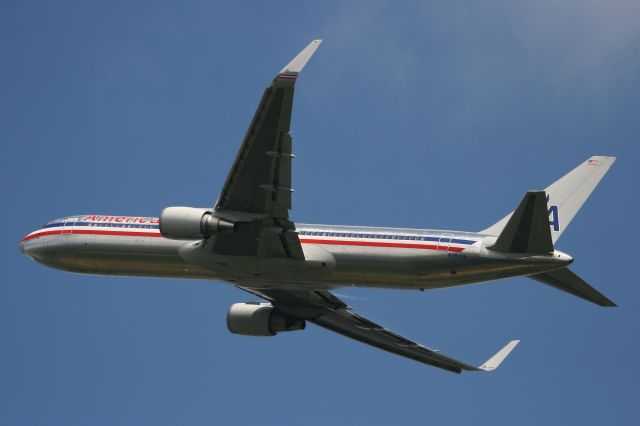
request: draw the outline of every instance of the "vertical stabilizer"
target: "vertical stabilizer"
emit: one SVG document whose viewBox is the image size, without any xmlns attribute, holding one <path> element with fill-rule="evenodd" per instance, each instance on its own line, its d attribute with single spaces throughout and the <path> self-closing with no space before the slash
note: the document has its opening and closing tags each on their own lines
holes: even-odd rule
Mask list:
<svg viewBox="0 0 640 426">
<path fill-rule="evenodd" d="M 607 156 L 593 156 L 545 189 L 548 196 L 547 205 L 552 242 L 555 243 L 561 235 L 614 162 L 616 158 Z M 503 230 L 514 212 L 481 232 L 490 235 L 499 235 Z"/>
</svg>

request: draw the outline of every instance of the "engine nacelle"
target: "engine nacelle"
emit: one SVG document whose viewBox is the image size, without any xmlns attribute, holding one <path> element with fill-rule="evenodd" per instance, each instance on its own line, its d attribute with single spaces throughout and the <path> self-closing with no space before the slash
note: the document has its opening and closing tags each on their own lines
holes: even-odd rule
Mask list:
<svg viewBox="0 0 640 426">
<path fill-rule="evenodd" d="M 298 319 L 285 314 L 279 311 L 269 303 L 248 302 L 246 303 L 238 303 L 231 305 L 227 314 L 227 325 L 230 332 L 237 334 L 255 336 L 274 336 L 279 332 L 301 330 L 305 328 L 306 324 L 305 320 Z"/>
<path fill-rule="evenodd" d="M 219 232 L 229 231 L 233 231 L 234 227 L 233 223 L 224 219 L 216 217 L 211 210 L 202 208 L 180 207 L 168 207 L 163 210 L 160 216 L 160 232 L 165 238 L 176 239 L 191 239 L 207 237 Z"/>
</svg>

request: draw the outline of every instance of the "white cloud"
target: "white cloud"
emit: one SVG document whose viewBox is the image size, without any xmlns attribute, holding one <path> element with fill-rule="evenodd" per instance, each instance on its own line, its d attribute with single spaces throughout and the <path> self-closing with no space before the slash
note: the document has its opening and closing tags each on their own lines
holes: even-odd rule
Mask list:
<svg viewBox="0 0 640 426">
<path fill-rule="evenodd" d="M 406 42 L 406 34 L 397 28 L 402 28 L 403 10 L 398 10 L 394 3 L 382 1 L 367 1 L 365 2 L 345 2 L 328 21 L 324 29 L 324 36 L 332 48 L 324 60 L 334 63 L 335 76 L 351 73 L 361 73 L 365 72 L 383 83 L 390 84 L 396 88 L 406 87 L 408 77 L 415 69 L 416 57 L 419 53 L 412 44 Z"/>
<path fill-rule="evenodd" d="M 563 84 L 575 80 L 596 85 L 612 83 L 619 76 L 617 69 L 638 61 L 640 44 L 640 26 L 638 22 L 640 15 L 640 1 L 615 1 L 583 0 L 561 1 L 543 0 L 534 2 L 504 2 L 504 7 L 514 36 L 527 52 L 531 61 L 550 61 L 546 68 L 552 73 L 549 77 Z"/>
</svg>

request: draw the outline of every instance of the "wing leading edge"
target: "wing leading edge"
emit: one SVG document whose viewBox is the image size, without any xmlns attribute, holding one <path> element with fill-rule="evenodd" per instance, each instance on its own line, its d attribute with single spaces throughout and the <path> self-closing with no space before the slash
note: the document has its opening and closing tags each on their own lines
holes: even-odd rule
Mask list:
<svg viewBox="0 0 640 426">
<path fill-rule="evenodd" d="M 486 362 L 477 367 L 462 362 L 441 354 L 437 351 L 404 337 L 353 312 L 347 305 L 334 295 L 326 291 L 259 289 L 240 287 L 243 289 L 267 300 L 283 312 L 294 317 L 304 319 L 324 328 L 386 351 L 426 364 L 457 373 L 464 371 L 482 371 L 489 372 L 495 370 L 518 344 L 520 340 L 512 340 Z"/>
</svg>

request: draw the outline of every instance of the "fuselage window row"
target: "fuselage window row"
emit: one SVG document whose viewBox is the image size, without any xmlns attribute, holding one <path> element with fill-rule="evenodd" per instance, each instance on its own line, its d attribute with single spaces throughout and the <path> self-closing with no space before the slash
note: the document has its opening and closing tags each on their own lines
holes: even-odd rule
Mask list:
<svg viewBox="0 0 640 426">
<path fill-rule="evenodd" d="M 428 237 L 413 236 L 391 235 L 385 234 L 381 235 L 371 234 L 364 234 L 342 233 L 329 232 L 309 231 L 299 231 L 299 234 L 303 236 L 321 236 L 351 238 L 358 238 L 381 239 L 408 240 L 421 241 L 428 241 Z"/>
</svg>

